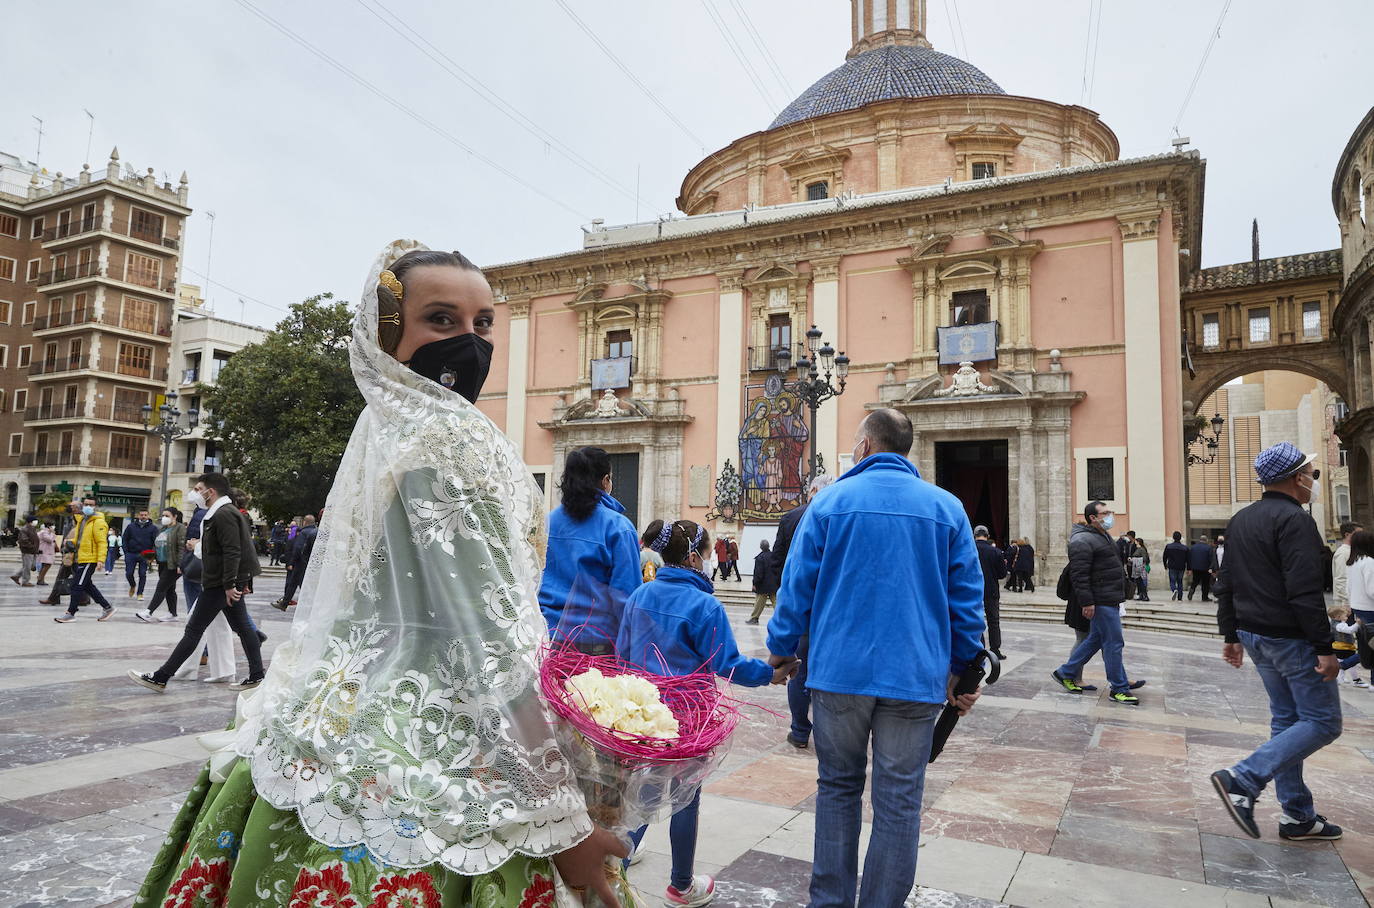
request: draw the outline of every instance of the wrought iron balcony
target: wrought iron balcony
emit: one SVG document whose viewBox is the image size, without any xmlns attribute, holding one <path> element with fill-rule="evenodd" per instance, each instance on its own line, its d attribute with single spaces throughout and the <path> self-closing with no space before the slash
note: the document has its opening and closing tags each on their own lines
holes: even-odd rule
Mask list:
<svg viewBox="0 0 1374 908">
<path fill-rule="evenodd" d="M 79 236 L 103 229 L 104 220 L 102 216 L 94 216 L 92 217 L 72 220 L 65 224 L 59 224 L 44 230 L 42 234 L 42 242 L 46 243 L 61 239 Z"/>
</svg>

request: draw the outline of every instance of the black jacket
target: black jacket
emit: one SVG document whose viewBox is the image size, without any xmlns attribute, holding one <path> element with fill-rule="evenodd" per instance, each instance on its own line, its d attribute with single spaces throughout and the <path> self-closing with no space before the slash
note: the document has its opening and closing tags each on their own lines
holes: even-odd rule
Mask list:
<svg viewBox="0 0 1374 908">
<path fill-rule="evenodd" d="M 772 550 L 772 554 L 777 567 L 777 571 L 780 579 L 794 534 L 808 505 L 804 504 L 783 515 L 779 522 L 778 529 Z"/>
<path fill-rule="evenodd" d="M 207 589 L 244 589 L 253 576 L 260 574 L 261 570 L 252 540 L 248 519 L 228 502 L 201 524 L 202 586 Z"/>
<path fill-rule="evenodd" d="M 1189 547 L 1188 565 L 1191 570 L 1198 571 L 1209 571 L 1213 560 L 1212 548 L 1209 544 L 1198 542 Z"/>
<path fill-rule="evenodd" d="M 983 576 L 983 599 L 985 603 L 1000 603 L 1000 585 L 998 581 L 1006 577 L 1008 572 L 1004 554 L 988 540 L 976 539 L 975 541 L 979 560 Z"/>
<path fill-rule="evenodd" d="M 293 566 L 299 565 L 303 569 L 307 568 L 311 556 L 318 531 L 318 527 L 312 525 L 300 529 L 292 541 L 287 563 Z"/>
<path fill-rule="evenodd" d="M 1186 570 L 1188 563 L 1188 546 L 1181 542 L 1170 542 L 1165 546 L 1162 554 L 1163 564 L 1166 570 Z"/>
<path fill-rule="evenodd" d="M 1128 559 L 1131 543 L 1129 536 L 1123 535 L 1116 540 L 1115 543 L 1121 564 L 1124 565 Z"/>
<path fill-rule="evenodd" d="M 1125 597 L 1125 578 L 1122 561 L 1116 545 L 1106 533 L 1077 523 L 1072 529 L 1067 548 L 1069 561 L 1070 579 L 1079 607 L 1094 606 L 1119 606 Z"/>
<path fill-rule="evenodd" d="M 1323 560 L 1327 554 L 1315 522 L 1296 500 L 1280 492 L 1266 491 L 1260 500 L 1245 507 L 1232 518 L 1226 534 L 1226 551 L 1213 592 L 1217 599 L 1218 627 L 1228 643 L 1238 642 L 1237 630 L 1244 630 L 1264 636 L 1308 640 L 1318 655 L 1331 654 L 1333 636 L 1323 593 Z"/>
<path fill-rule="evenodd" d="M 764 594 L 776 594 L 780 586 L 781 575 L 772 552 L 768 551 L 760 551 L 755 558 L 752 579 L 752 587 L 754 592 Z"/>
<path fill-rule="evenodd" d="M 1019 546 L 1015 562 L 1014 569 L 1020 573 L 1033 575 L 1035 572 L 1035 550 L 1029 543 Z"/>
</svg>

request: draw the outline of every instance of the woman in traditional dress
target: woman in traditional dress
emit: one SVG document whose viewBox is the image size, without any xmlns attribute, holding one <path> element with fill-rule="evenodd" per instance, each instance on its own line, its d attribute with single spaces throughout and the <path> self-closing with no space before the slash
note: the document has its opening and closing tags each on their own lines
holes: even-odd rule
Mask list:
<svg viewBox="0 0 1374 908">
<path fill-rule="evenodd" d="M 512 444 L 474 404 L 490 364 L 494 298 L 481 272 L 460 254 L 429 251 L 415 242 L 397 241 L 376 260 L 364 288 L 349 349 L 355 379 L 366 400 L 338 471 L 288 640 L 277 650 L 262 686 L 239 697 L 234 729 L 202 738 L 213 751 L 144 882 L 136 905 L 323 906 L 370 908 L 481 906 L 523 908 L 553 905 L 555 880 L 596 891 L 609 904 L 617 904 L 603 873 L 606 856 L 628 854 L 613 835 L 593 825 L 568 764 L 555 743 L 537 684 L 537 655 L 545 627 L 535 601 L 543 534 L 542 495 Z"/>
</svg>

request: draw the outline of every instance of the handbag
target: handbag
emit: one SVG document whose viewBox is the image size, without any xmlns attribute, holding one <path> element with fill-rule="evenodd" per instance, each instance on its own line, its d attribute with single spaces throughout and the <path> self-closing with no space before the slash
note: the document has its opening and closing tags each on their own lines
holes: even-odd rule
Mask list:
<svg viewBox="0 0 1374 908">
<path fill-rule="evenodd" d="M 71 589 L 70 579 L 65 577 L 56 581 L 53 586 L 53 594 L 57 599 L 70 595 Z"/>
<path fill-rule="evenodd" d="M 1357 628 L 1355 636 L 1356 648 L 1361 666 L 1367 669 L 1374 670 L 1374 644 L 1371 640 L 1371 632 L 1370 627 L 1361 622 Z"/>
<path fill-rule="evenodd" d="M 201 559 L 195 555 L 194 551 L 187 550 L 183 555 L 179 565 L 180 571 L 184 579 L 192 583 L 199 583 L 203 576 L 203 567 Z"/>
</svg>

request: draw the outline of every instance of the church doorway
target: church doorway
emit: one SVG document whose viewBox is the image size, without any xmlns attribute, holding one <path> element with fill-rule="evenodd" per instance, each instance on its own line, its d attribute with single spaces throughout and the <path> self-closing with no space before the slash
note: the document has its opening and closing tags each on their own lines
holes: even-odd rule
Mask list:
<svg viewBox="0 0 1374 908">
<path fill-rule="evenodd" d="M 1009 497 L 1008 478 L 1008 442 L 1004 440 L 937 442 L 935 446 L 936 484 L 959 498 L 971 524 L 987 526 L 997 544 L 1004 545 L 1008 542 Z"/>
<path fill-rule="evenodd" d="M 626 509 L 626 515 L 639 531 L 640 525 L 638 517 L 639 463 L 640 457 L 638 453 L 611 453 L 609 457 L 611 462 L 612 496 Z"/>
</svg>

